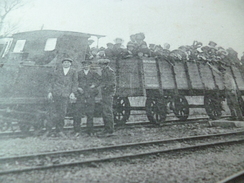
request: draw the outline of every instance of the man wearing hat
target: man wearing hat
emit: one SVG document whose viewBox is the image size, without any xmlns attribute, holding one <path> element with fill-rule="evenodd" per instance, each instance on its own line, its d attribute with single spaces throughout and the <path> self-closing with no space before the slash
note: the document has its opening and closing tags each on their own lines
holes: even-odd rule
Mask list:
<svg viewBox="0 0 244 183">
<path fill-rule="evenodd" d="M 52 108 L 53 110 L 51 115 L 51 119 L 53 124 L 56 128 L 56 132 L 58 132 L 60 136 L 65 137 L 66 137 L 64 133 L 63 134 L 63 129 L 64 119 L 66 115 L 68 103 L 71 99 L 73 101 L 76 99 L 74 94 L 77 90 L 77 81 L 78 77 L 77 73 L 75 69 L 70 67 L 73 61 L 73 60 L 69 58 L 64 58 L 62 61 L 62 67 L 57 68 L 52 75 L 50 79 L 50 84 L 48 96 L 48 99 L 52 101 Z M 51 124 L 49 124 L 48 129 L 50 131 L 52 127 L 51 128 Z"/>
<path fill-rule="evenodd" d="M 80 131 L 81 127 L 80 125 L 81 121 L 81 117 L 82 117 L 84 113 L 87 117 L 87 133 L 90 137 L 94 135 L 93 124 L 93 120 L 95 104 L 95 98 L 98 94 L 99 92 L 97 88 L 99 85 L 100 81 L 100 77 L 96 72 L 91 70 L 91 61 L 87 60 L 83 60 L 85 61 L 82 61 L 82 70 L 78 72 L 78 86 L 77 97 L 77 101 L 75 105 L 74 124 L 74 131 L 76 132 L 76 136 L 79 136 Z"/>
<path fill-rule="evenodd" d="M 123 58 L 129 58 L 133 57 L 137 55 L 137 53 L 135 49 L 135 44 L 131 43 L 133 42 L 129 42 L 128 41 L 127 48 L 123 53 Z"/>
<path fill-rule="evenodd" d="M 229 48 L 226 50 L 228 54 L 227 57 L 231 63 L 239 67 L 240 65 L 240 61 L 238 57 L 238 54 L 233 48 Z"/>
<path fill-rule="evenodd" d="M 101 68 L 102 69 L 101 74 L 101 82 L 100 82 L 102 98 L 102 106 L 103 110 L 102 115 L 104 123 L 105 128 L 104 131 L 104 135 L 109 135 L 113 134 L 114 130 L 114 126 L 113 107 L 112 109 L 113 101 L 113 97 L 115 93 L 116 85 L 116 80 L 114 71 L 109 67 L 110 60 L 108 59 L 99 59 L 98 61 Z"/>
<path fill-rule="evenodd" d="M 113 48 L 114 47 L 113 43 L 107 43 L 106 46 L 107 44 L 107 48 L 105 50 L 105 55 L 106 57 L 111 59 L 111 57 L 112 59 L 114 55 Z"/>
<path fill-rule="evenodd" d="M 114 41 L 115 43 L 113 47 L 113 55 L 118 58 L 122 58 L 121 57 L 123 54 L 125 50 L 123 45 L 122 45 L 124 41 L 122 38 L 116 38 Z"/>
</svg>

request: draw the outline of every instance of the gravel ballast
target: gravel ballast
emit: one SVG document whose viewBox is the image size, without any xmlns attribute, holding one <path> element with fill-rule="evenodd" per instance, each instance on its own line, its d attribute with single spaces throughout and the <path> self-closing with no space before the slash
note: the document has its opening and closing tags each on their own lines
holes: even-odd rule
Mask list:
<svg viewBox="0 0 244 183">
<path fill-rule="evenodd" d="M 112 162 L 103 164 L 93 165 L 88 168 L 76 167 L 52 170 L 47 172 L 43 171 L 26 173 L 18 175 L 6 176 L 1 176 L 0 181 L 4 183 L 13 183 L 11 182 L 20 183 L 36 182 L 49 183 L 66 183 L 70 182 L 74 183 L 83 182 L 95 183 L 96 182 L 105 183 L 109 182 L 114 183 L 122 183 L 149 182 L 153 183 L 157 182 L 178 183 L 214 183 L 244 168 L 244 157 L 243 159 L 244 150 L 243 145 L 234 145 L 209 149 L 188 153 L 190 152 L 181 152 L 181 153 L 164 156 L 151 156 L 147 158 L 133 160 Z"/>
</svg>

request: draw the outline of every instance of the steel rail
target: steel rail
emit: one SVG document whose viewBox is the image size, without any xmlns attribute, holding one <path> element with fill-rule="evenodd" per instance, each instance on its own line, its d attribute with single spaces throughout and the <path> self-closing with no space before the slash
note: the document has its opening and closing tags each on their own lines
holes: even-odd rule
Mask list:
<svg viewBox="0 0 244 183">
<path fill-rule="evenodd" d="M 78 161 L 70 163 L 55 164 L 51 165 L 43 166 L 37 166 L 26 168 L 19 169 L 15 169 L 4 171 L 0 171 L 0 175 L 15 174 L 16 174 L 33 171 L 38 170 L 46 170 L 50 169 L 67 167 L 76 166 L 88 166 L 93 164 L 94 163 L 99 163 L 110 162 L 116 160 L 125 160 L 135 158 L 141 158 L 147 156 L 153 155 L 157 155 L 178 152 L 193 150 L 197 150 L 222 145 L 230 145 L 238 143 L 243 143 L 244 139 L 237 139 L 228 141 L 223 141 L 212 143 L 208 143 L 180 148 L 176 148 L 165 150 L 160 150 L 147 152 L 141 153 L 118 156 L 116 156 L 105 158 L 98 158 L 82 161 Z"/>
<path fill-rule="evenodd" d="M 124 149 L 132 147 L 138 147 L 153 145 L 157 145 L 164 144 L 172 142 L 181 141 L 185 142 L 191 140 L 198 140 L 207 139 L 215 137 L 221 137 L 233 135 L 244 135 L 244 130 L 239 132 L 223 133 L 219 134 L 209 135 L 196 136 L 181 138 L 175 138 L 164 140 L 148 141 L 136 143 L 132 143 L 122 144 L 114 146 L 107 146 L 90 148 L 86 149 L 82 149 L 67 151 L 61 151 L 45 153 L 33 154 L 20 156 L 4 157 L 0 158 L 0 162 L 2 163 L 6 162 L 11 163 L 9 162 L 22 161 L 27 159 L 29 160 L 37 158 L 44 158 L 48 156 L 50 157 L 54 157 L 67 156 L 71 154 L 85 154 L 97 152 L 102 152 L 121 149 Z"/>
<path fill-rule="evenodd" d="M 243 183 L 244 181 L 244 170 L 242 170 L 238 172 L 222 180 L 217 182 L 218 183 Z"/>
</svg>

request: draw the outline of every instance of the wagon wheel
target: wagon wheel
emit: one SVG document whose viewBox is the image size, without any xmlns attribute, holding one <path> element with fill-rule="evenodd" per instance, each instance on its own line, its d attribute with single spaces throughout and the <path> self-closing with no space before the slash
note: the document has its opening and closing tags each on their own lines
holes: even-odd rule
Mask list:
<svg viewBox="0 0 244 183">
<path fill-rule="evenodd" d="M 187 99 L 186 100 L 185 96 L 176 96 L 175 98 L 174 96 L 173 103 L 173 111 L 175 115 L 175 116 L 181 120 L 186 120 L 188 118 L 189 114 L 189 105 Z"/>
<path fill-rule="evenodd" d="M 130 103 L 128 98 L 126 97 L 114 97 L 113 104 L 113 108 L 114 120 L 116 124 L 120 125 L 124 125 L 127 120 L 129 119 L 130 113 Z"/>
<path fill-rule="evenodd" d="M 146 113 L 148 118 L 151 123 L 161 123 L 165 121 L 166 117 L 166 109 L 165 105 L 162 100 L 163 99 L 153 98 L 150 97 L 146 99 Z"/>
<path fill-rule="evenodd" d="M 206 111 L 210 118 L 211 119 L 216 120 L 214 119 L 219 119 L 222 114 L 221 110 L 222 110 L 221 100 L 216 96 L 213 95 L 209 96 L 211 95 L 207 95 L 205 96 L 204 97 L 204 106 Z"/>
</svg>

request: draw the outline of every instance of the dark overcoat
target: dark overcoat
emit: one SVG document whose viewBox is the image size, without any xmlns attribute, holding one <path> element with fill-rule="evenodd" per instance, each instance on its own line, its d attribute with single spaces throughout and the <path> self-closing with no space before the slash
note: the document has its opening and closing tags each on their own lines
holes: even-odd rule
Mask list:
<svg viewBox="0 0 244 183">
<path fill-rule="evenodd" d="M 78 76 L 77 71 L 73 68 L 71 67 L 66 75 L 64 75 L 64 72 L 62 67 L 57 69 L 52 74 L 50 83 L 49 92 L 50 92 L 55 96 L 70 97 L 68 96 L 72 93 L 74 93 L 77 91 L 78 83 Z"/>
</svg>

